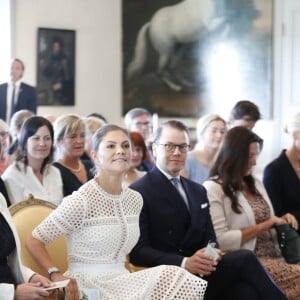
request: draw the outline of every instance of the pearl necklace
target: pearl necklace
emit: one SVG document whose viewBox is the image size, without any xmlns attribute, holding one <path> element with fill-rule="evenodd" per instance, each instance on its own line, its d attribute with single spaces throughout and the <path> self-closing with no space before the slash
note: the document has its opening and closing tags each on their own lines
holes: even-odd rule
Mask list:
<svg viewBox="0 0 300 300">
<path fill-rule="evenodd" d="M 76 169 L 72 168 L 69 166 L 68 166 L 60 160 L 59 162 L 65 167 L 74 173 L 77 173 L 81 171 L 81 169 L 82 165 L 80 161 L 79 162 L 79 167 Z"/>
</svg>

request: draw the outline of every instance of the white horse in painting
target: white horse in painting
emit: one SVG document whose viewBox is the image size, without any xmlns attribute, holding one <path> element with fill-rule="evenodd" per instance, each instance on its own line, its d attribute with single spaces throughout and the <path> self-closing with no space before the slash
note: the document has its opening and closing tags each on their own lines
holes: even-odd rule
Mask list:
<svg viewBox="0 0 300 300">
<path fill-rule="evenodd" d="M 142 26 L 138 33 L 134 52 L 134 56 L 127 69 L 127 79 L 129 80 L 134 78 L 141 74 L 143 67 L 146 62 L 147 52 L 147 44 L 146 33 L 149 32 L 149 39 L 153 47 L 157 52 L 159 56 L 158 65 L 158 74 L 161 76 L 165 83 L 175 90 L 181 90 L 181 85 L 171 81 L 167 73 L 172 74 L 172 56 L 174 53 L 176 45 L 197 41 L 201 35 L 212 30 L 216 30 L 225 24 L 225 19 L 222 17 L 214 17 L 214 7 L 213 0 L 185 0 L 177 4 L 159 9 L 152 17 L 150 21 Z"/>
</svg>

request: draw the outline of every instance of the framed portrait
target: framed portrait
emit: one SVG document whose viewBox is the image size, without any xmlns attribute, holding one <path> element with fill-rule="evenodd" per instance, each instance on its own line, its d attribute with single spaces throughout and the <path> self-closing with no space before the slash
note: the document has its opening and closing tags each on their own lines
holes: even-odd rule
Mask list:
<svg viewBox="0 0 300 300">
<path fill-rule="evenodd" d="M 38 28 L 37 47 L 37 83 L 38 105 L 61 106 L 75 105 L 75 30 L 69 30 L 46 28 Z"/>
<path fill-rule="evenodd" d="M 258 105 L 263 116 L 267 119 L 271 117 L 272 111 L 272 46 L 273 0 L 222 0 L 123 0 L 122 12 L 123 16 L 123 110 L 124 114 L 133 107 L 143 107 L 163 117 L 197 118 L 205 113 L 217 113 L 222 114 L 228 107 L 232 108 L 235 103 L 240 100 L 250 100 Z"/>
</svg>

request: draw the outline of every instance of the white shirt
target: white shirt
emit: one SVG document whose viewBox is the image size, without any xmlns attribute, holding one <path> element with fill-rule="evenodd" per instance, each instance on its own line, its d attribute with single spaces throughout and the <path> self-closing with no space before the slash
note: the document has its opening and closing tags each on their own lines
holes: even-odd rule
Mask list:
<svg viewBox="0 0 300 300">
<path fill-rule="evenodd" d="M 7 107 L 6 112 L 6 119 L 7 123 L 9 123 L 11 115 L 12 109 L 12 104 L 13 90 L 15 85 L 15 90 L 14 105 L 16 104 L 18 100 L 18 96 L 20 91 L 21 80 L 20 79 L 14 83 L 13 82 L 9 82 L 8 84 L 7 91 L 7 95 L 6 99 L 7 103 L 6 102 Z"/>
<path fill-rule="evenodd" d="M 53 203 L 56 205 L 60 204 L 63 198 L 63 184 L 60 171 L 56 167 L 49 165 L 45 168 L 43 176 L 43 182 L 40 181 L 35 175 L 31 167 L 27 165 L 26 172 L 24 172 L 24 164 L 20 162 L 15 162 L 8 167 L 2 175 L 2 178 L 5 184 L 11 204 L 17 203 L 28 198 L 29 195 L 31 194 L 36 198 L 48 201 Z M 19 170 L 17 167 L 18 164 Z"/>
<path fill-rule="evenodd" d="M 187 206 L 188 210 L 189 208 L 189 206 L 187 196 L 182 185 L 180 178 L 180 176 L 172 176 L 164 171 L 157 165 L 157 167 L 168 179 L 169 180 L 171 181 L 172 178 L 177 178 L 178 180 L 178 191 L 182 197 L 184 201 Z"/>
</svg>

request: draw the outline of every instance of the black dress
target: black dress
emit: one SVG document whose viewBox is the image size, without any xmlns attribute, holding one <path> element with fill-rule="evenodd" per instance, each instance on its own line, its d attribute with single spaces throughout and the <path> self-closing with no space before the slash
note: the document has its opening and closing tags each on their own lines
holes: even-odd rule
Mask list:
<svg viewBox="0 0 300 300">
<path fill-rule="evenodd" d="M 0 246 L 1 244 L 0 251 L 0 283 L 3 283 L 16 284 L 16 282 L 9 266 L 7 262 L 7 257 L 15 250 L 16 246 L 16 245 L 13 233 L 9 225 L 2 214 L 0 212 Z"/>
<path fill-rule="evenodd" d="M 73 191 L 75 191 L 79 189 L 79 188 L 83 183 L 79 181 L 77 177 L 67 168 L 60 163 L 56 162 L 52 164 L 59 169 L 61 173 L 63 184 L 63 193 L 64 197 L 69 195 L 73 193 Z M 86 171 L 88 180 L 92 179 L 94 177 L 92 172 L 93 166 L 93 164 L 89 161 L 84 160 L 86 161 L 82 161 Z"/>
<path fill-rule="evenodd" d="M 1 177 L 0 178 L 0 191 L 4 197 L 6 201 L 7 205 L 8 208 L 11 205 L 8 195 L 5 185 Z"/>
</svg>

